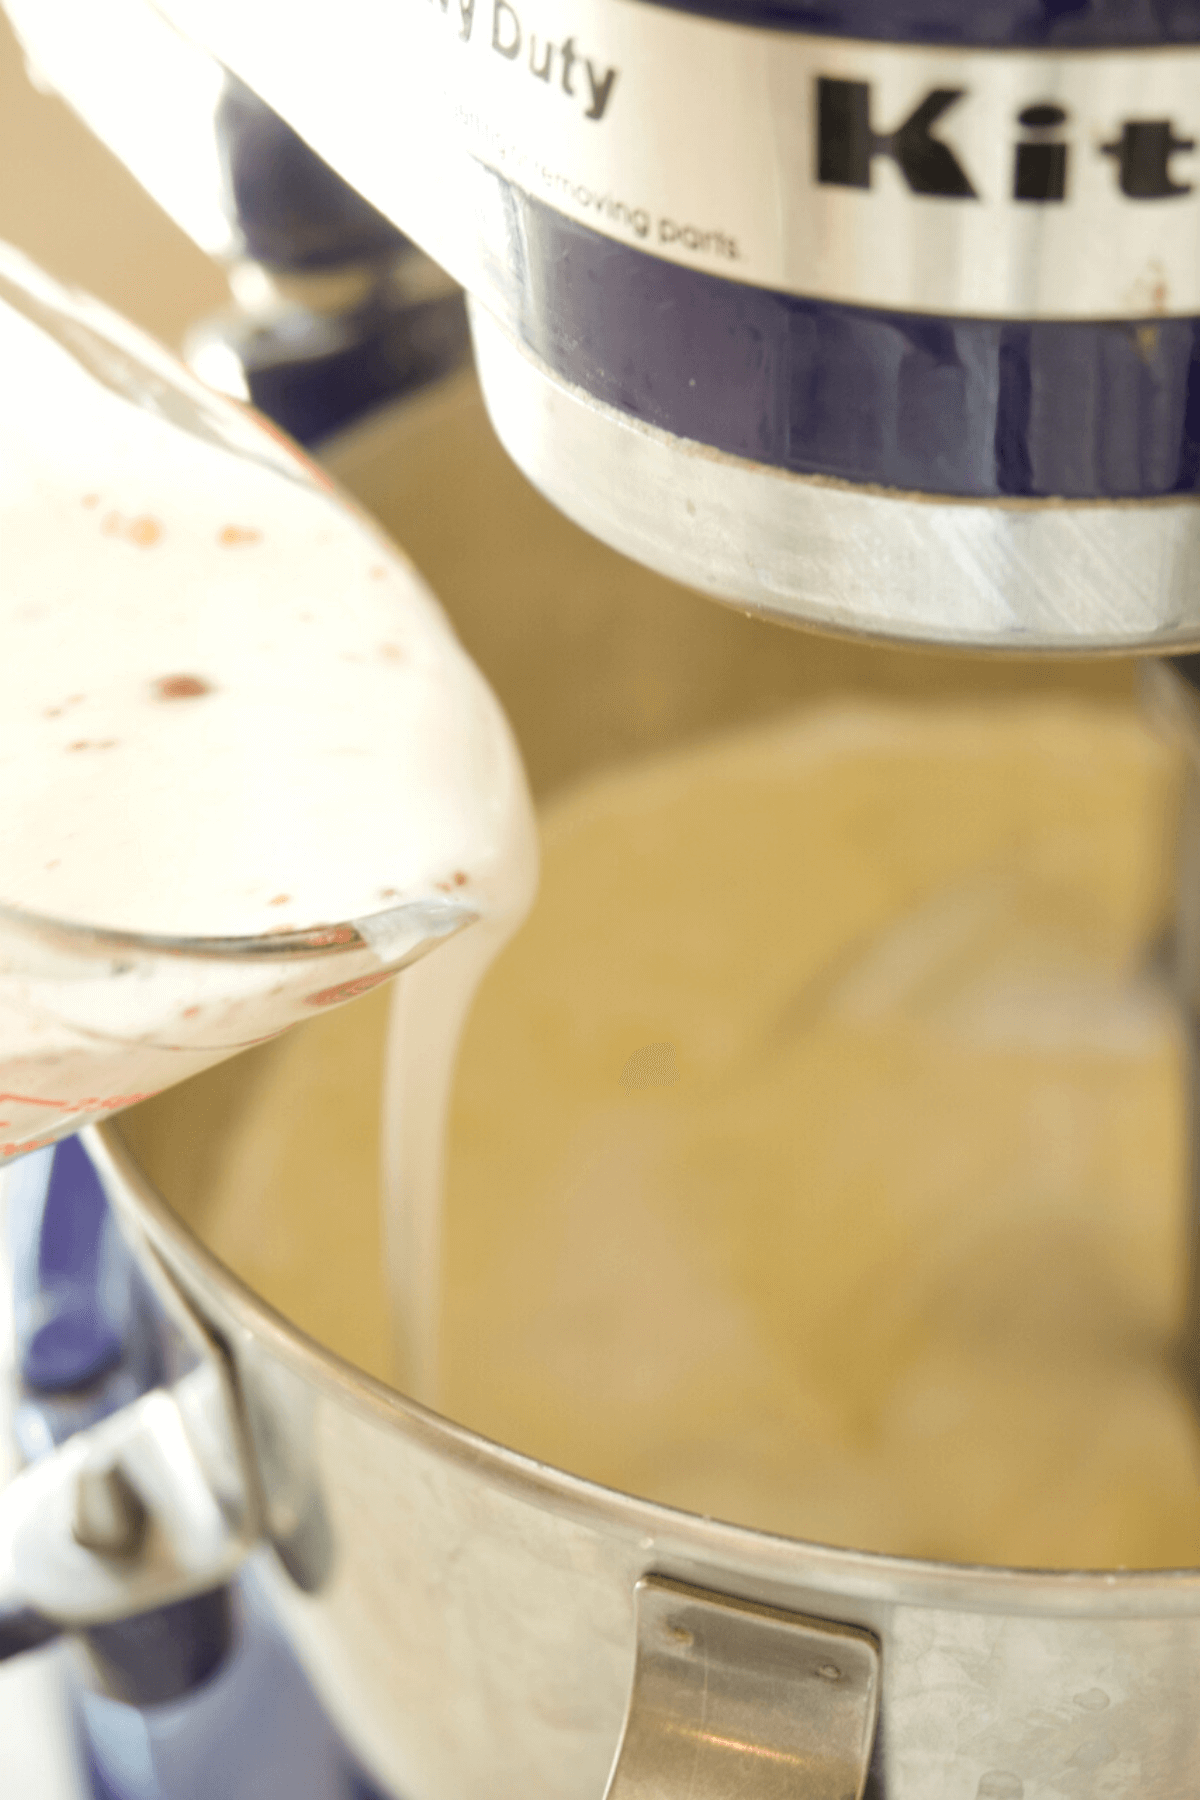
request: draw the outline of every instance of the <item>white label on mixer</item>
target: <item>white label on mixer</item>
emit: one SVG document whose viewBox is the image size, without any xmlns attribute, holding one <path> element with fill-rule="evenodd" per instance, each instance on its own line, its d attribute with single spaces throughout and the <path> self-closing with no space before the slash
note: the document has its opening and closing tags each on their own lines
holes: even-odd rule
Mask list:
<svg viewBox="0 0 1200 1800">
<path fill-rule="evenodd" d="M 486 252 L 498 250 L 478 174 L 480 162 L 565 215 L 654 255 L 741 281 L 842 302 L 942 313 L 1031 317 L 1150 316 L 1200 311 L 1200 47 L 1062 52 L 915 47 L 816 37 L 704 19 L 638 0 L 338 0 L 303 0 L 284 9 L 276 0 L 162 0 L 160 9 L 239 72 L 332 162 L 471 287 L 486 292 Z"/>
</svg>

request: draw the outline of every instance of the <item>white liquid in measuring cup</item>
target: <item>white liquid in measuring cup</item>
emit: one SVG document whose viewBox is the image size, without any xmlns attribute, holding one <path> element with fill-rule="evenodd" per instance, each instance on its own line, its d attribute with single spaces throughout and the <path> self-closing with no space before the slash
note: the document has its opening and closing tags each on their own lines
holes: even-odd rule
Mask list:
<svg viewBox="0 0 1200 1800">
<path fill-rule="evenodd" d="M 532 885 L 532 828 L 520 761 L 500 709 L 411 567 L 298 454 L 243 410 L 212 395 L 150 341 L 99 306 L 59 289 L 14 252 L 0 254 L 0 349 L 6 396 L 0 419 L 0 625 L 0 794 L 0 1159 L 70 1131 L 380 982 L 423 948 L 465 925 L 475 960 L 498 933 L 473 922 L 520 913 Z"/>
</svg>

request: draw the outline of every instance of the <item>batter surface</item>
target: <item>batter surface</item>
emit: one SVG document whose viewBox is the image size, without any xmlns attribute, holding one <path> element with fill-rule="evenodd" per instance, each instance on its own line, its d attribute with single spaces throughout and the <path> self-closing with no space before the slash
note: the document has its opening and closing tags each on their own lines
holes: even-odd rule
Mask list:
<svg viewBox="0 0 1200 1800">
<path fill-rule="evenodd" d="M 577 786 L 545 812 L 542 890 L 530 920 L 487 977 L 461 1055 L 451 1131 L 445 1227 L 441 1408 L 493 1437 L 612 1486 L 773 1530 L 893 1552 L 1044 1566 L 1159 1566 L 1200 1562 L 1200 1457 L 1195 1426 L 1171 1369 L 1181 1286 L 1184 1130 L 1181 1049 L 1154 950 L 1167 913 L 1176 765 L 1127 710 L 1041 701 L 961 710 L 832 709 L 726 737 Z M 150 1169 L 186 1104 L 199 1147 L 187 1194 L 173 1149 L 169 1192 L 222 1256 L 301 1324 L 366 1366 L 385 1367 L 387 1335 L 376 1235 L 375 1107 L 385 1015 L 375 996 L 244 1062 L 205 1080 L 220 1142 L 201 1130 L 202 1086 L 134 1122 Z"/>
</svg>

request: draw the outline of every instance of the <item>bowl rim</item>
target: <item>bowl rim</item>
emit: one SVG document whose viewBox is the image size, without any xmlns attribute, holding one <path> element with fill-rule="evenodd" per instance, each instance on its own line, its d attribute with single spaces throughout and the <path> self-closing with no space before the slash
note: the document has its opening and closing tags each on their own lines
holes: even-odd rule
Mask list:
<svg viewBox="0 0 1200 1800">
<path fill-rule="evenodd" d="M 1149 1619 L 1200 1614 L 1200 1569 L 1052 1569 L 941 1562 L 805 1541 L 694 1513 L 608 1488 L 487 1438 L 415 1401 L 322 1345 L 258 1295 L 220 1261 L 171 1208 L 143 1172 L 121 1134 L 119 1119 L 87 1128 L 82 1135 L 110 1199 L 123 1222 L 145 1241 L 219 1336 L 228 1325 L 334 1402 L 372 1423 L 403 1434 L 416 1446 L 543 1512 L 550 1512 L 612 1538 L 637 1540 L 650 1558 L 681 1560 L 728 1584 L 783 1586 L 851 1605 L 855 1602 L 1018 1616 Z"/>
</svg>

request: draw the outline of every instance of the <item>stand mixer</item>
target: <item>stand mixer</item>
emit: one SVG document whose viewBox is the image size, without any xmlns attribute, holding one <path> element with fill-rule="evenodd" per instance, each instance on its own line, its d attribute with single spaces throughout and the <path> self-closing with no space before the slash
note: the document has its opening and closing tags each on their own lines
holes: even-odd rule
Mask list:
<svg viewBox="0 0 1200 1800">
<path fill-rule="evenodd" d="M 100 106 L 137 124 L 116 77 L 147 78 L 128 46 L 167 41 L 196 68 L 212 57 L 262 100 L 469 290 L 479 378 L 499 435 L 522 468 L 575 520 L 658 570 L 768 616 L 918 641 L 1025 650 L 1188 650 L 1200 634 L 1193 559 L 1192 313 L 1197 309 L 1189 93 L 1200 31 L 1187 8 L 851 6 L 715 17 L 617 0 L 570 12 L 504 4 L 344 10 L 334 38 L 314 11 L 280 26 L 267 7 L 114 8 L 100 29 L 108 59 L 78 33 L 84 9 L 10 6 L 44 75 L 105 131 Z M 234 1457 L 261 1487 L 261 1528 L 281 1559 L 266 1578 L 288 1635 L 366 1768 L 396 1794 L 567 1793 L 657 1794 L 1188 1794 L 1194 1783 L 1195 1574 L 1026 1572 L 884 1558 L 771 1537 L 614 1494 L 471 1436 L 339 1365 L 238 1286 L 159 1199 L 114 1129 L 90 1149 L 112 1204 L 149 1265 L 170 1271 L 165 1300 L 235 1392 Z M 218 329 L 197 341 L 196 366 L 250 391 L 269 362 L 262 319 L 338 318 L 331 267 L 281 267 L 240 285 L 260 313 L 258 334 Z M 1188 661 L 1155 672 L 1177 732 L 1193 733 Z M 128 1141 L 180 1211 L 182 1170 L 155 1167 L 154 1129 L 133 1122 Z M 354 249 L 355 299 L 376 290 L 363 265 L 408 257 L 385 237 Z M 136 170 L 145 148 L 111 126 L 106 132 Z M 1191 908 L 1182 907 L 1183 971 L 1189 1007 Z M 177 165 L 155 141 L 161 189 Z M 421 302 L 453 310 L 432 279 Z"/>
</svg>

